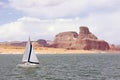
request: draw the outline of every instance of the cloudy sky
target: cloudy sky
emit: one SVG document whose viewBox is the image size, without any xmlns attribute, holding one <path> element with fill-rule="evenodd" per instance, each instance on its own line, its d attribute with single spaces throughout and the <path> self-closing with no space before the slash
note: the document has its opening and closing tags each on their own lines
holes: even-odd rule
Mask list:
<svg viewBox="0 0 120 80">
<path fill-rule="evenodd" d="M 79 32 L 79 27 L 81 26 L 85 26 L 89 27 L 90 31 L 96 35 L 100 40 L 104 40 L 112 44 L 120 44 L 120 0 L 0 0 L 0 41 L 17 41 L 24 40 L 28 39 L 28 36 L 31 36 L 32 40 L 43 39 L 49 40 L 53 40 L 55 35 L 59 33 L 59 32 L 70 31 L 74 31 Z"/>
</svg>

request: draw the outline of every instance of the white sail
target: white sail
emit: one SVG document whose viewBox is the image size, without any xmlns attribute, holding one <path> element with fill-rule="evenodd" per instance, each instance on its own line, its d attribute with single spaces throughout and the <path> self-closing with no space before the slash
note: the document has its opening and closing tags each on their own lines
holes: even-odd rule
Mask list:
<svg viewBox="0 0 120 80">
<path fill-rule="evenodd" d="M 34 62 L 39 63 L 39 59 L 38 61 L 36 54 L 35 55 L 34 51 L 32 46 L 31 58 L 30 56 L 30 62 Z"/>
<path fill-rule="evenodd" d="M 34 53 L 32 45 L 30 41 L 30 37 L 27 43 L 23 57 L 22 62 L 28 62 L 35 63 L 39 63 L 39 59 L 38 61 L 36 54 Z"/>
</svg>

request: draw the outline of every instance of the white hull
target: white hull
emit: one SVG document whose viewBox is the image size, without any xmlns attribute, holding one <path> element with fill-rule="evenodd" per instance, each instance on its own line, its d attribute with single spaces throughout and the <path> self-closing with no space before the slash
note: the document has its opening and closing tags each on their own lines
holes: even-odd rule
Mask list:
<svg viewBox="0 0 120 80">
<path fill-rule="evenodd" d="M 24 64 L 18 64 L 17 67 L 26 68 L 38 68 L 39 66 L 39 64 L 26 63 L 22 63 Z"/>
</svg>

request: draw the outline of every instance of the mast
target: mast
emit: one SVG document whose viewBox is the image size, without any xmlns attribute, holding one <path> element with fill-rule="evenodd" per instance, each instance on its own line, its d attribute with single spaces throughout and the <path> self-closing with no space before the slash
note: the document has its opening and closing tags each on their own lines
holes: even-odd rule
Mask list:
<svg viewBox="0 0 120 80">
<path fill-rule="evenodd" d="M 28 62 L 30 62 L 31 55 L 32 49 L 32 45 L 30 41 L 30 49 L 28 58 Z M 29 40 L 30 40 L 30 39 L 29 38 Z"/>
</svg>

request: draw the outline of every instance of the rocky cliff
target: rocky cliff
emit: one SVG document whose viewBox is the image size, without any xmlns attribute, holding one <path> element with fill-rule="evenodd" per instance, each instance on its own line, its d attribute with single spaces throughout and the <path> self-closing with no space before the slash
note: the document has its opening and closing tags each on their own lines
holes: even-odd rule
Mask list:
<svg viewBox="0 0 120 80">
<path fill-rule="evenodd" d="M 80 31 L 78 35 L 76 32 L 69 31 L 71 32 L 65 32 L 57 34 L 55 37 L 53 46 L 59 48 L 73 49 L 77 49 L 92 50 L 94 49 L 97 50 L 95 49 L 100 50 L 108 50 L 109 49 L 109 45 L 106 41 L 102 40 L 99 40 L 94 34 L 89 31 L 88 27 L 82 26 L 80 27 Z"/>
<path fill-rule="evenodd" d="M 71 46 L 71 44 L 73 44 L 76 40 L 78 38 L 78 34 L 76 32 L 70 31 L 68 32 L 63 32 L 56 35 L 53 46 L 55 47 L 62 48 L 67 48 Z"/>
<path fill-rule="evenodd" d="M 33 44 L 33 46 L 38 47 L 47 47 L 48 45 L 46 41 L 47 40 L 42 39 L 38 39 L 40 40 L 35 41 L 31 44 Z"/>
<path fill-rule="evenodd" d="M 79 34 L 78 39 L 91 39 L 96 40 L 98 38 L 96 36 L 89 31 L 88 27 L 82 26 L 81 26 L 79 30 L 80 30 Z"/>
</svg>

